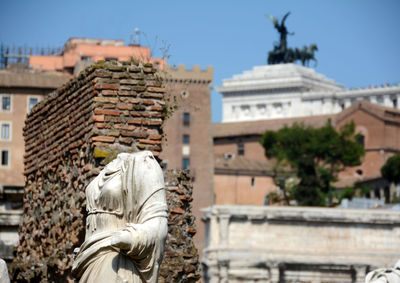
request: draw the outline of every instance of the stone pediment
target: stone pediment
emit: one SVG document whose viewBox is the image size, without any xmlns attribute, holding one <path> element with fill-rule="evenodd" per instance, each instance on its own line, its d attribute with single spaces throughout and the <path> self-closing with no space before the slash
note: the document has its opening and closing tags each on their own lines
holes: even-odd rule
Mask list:
<svg viewBox="0 0 400 283">
<path fill-rule="evenodd" d="M 242 92 L 250 92 L 265 91 L 272 92 L 281 90 L 306 91 L 314 92 L 317 91 L 334 91 L 345 90 L 344 86 L 337 84 L 334 80 L 330 79 L 310 68 L 290 63 L 291 64 L 283 64 L 256 66 L 250 71 L 245 71 L 241 74 L 235 75 L 230 79 L 223 80 L 223 85 L 215 89 L 223 94 Z"/>
</svg>

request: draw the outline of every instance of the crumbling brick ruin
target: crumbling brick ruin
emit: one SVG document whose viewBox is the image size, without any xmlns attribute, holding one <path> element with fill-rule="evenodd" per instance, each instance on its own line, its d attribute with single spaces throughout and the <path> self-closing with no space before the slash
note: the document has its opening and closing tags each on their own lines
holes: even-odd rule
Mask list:
<svg viewBox="0 0 400 283">
<path fill-rule="evenodd" d="M 75 78 L 51 94 L 35 108 L 27 118 L 24 132 L 26 153 L 24 157 L 26 182 L 24 196 L 23 216 L 19 234 L 19 244 L 16 250 L 16 256 L 10 268 L 13 281 L 24 282 L 65 282 L 73 280 L 70 274 L 73 250 L 83 242 L 85 230 L 85 187 L 100 171 L 109 162 L 120 152 L 133 152 L 139 150 L 151 150 L 156 157 L 161 153 L 162 129 L 165 111 L 164 89 L 161 77 L 151 65 L 133 62 L 99 62 L 83 71 Z M 169 232 L 166 250 L 160 278 L 160 282 L 194 282 L 200 279 L 200 267 L 197 251 L 193 243 L 192 238 L 196 231 L 194 227 L 194 218 L 191 213 L 192 189 L 190 178 L 187 172 L 175 171 L 165 173 L 169 211 Z"/>
</svg>

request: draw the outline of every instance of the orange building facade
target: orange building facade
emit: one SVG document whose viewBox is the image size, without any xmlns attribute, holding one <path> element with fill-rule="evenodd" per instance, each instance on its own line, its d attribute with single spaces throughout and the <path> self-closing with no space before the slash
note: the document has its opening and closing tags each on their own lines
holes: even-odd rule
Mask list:
<svg viewBox="0 0 400 283">
<path fill-rule="evenodd" d="M 135 58 L 143 61 L 152 63 L 160 69 L 163 69 L 166 63 L 166 59 L 152 57 L 150 48 L 138 45 L 125 45 L 123 40 L 94 39 L 86 38 L 70 38 L 65 45 L 61 55 L 43 56 L 44 55 L 30 56 L 29 61 L 29 65 L 32 69 L 42 71 L 65 71 L 77 74 L 74 70 L 76 68 L 80 70 L 91 62 L 96 62 L 100 60 L 107 60 L 126 61 Z"/>
</svg>

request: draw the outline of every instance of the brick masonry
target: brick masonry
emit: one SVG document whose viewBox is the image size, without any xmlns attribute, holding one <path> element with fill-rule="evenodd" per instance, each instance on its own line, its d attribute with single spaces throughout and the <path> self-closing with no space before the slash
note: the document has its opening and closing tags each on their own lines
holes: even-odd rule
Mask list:
<svg viewBox="0 0 400 283">
<path fill-rule="evenodd" d="M 27 118 L 24 130 L 25 146 L 24 164 L 25 184 L 23 215 L 19 235 L 19 244 L 16 250 L 16 256 L 10 268 L 13 280 L 23 282 L 40 282 L 71 281 L 70 270 L 73 261 L 72 250 L 83 242 L 85 229 L 85 187 L 100 171 L 109 162 L 120 152 L 134 152 L 140 150 L 150 150 L 157 158 L 160 154 L 163 134 L 162 130 L 165 104 L 164 96 L 166 92 L 161 77 L 151 64 L 144 64 L 134 61 L 127 62 L 100 62 L 82 71 L 78 77 L 71 80 L 51 94 L 35 108 Z M 161 282 L 188 282 L 197 281 L 200 277 L 198 254 L 192 240 L 195 233 L 194 218 L 191 213 L 192 189 L 190 177 L 186 171 L 165 172 L 169 210 L 169 234 L 162 272 Z"/>
<path fill-rule="evenodd" d="M 167 200 L 170 210 L 168 222 L 168 230 L 169 230 L 164 259 L 161 267 L 159 283 L 180 282 L 197 282 L 200 278 L 200 267 L 198 253 L 192 238 L 197 232 L 194 226 L 195 218 L 191 212 L 192 208 L 192 199 L 193 184 L 188 170 L 169 170 L 165 176 L 165 180 L 167 192 Z"/>
</svg>

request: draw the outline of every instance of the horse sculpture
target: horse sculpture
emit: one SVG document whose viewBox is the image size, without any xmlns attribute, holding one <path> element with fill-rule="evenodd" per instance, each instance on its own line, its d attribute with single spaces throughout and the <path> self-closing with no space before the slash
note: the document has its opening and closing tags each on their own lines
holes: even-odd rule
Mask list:
<svg viewBox="0 0 400 283">
<path fill-rule="evenodd" d="M 300 60 L 303 66 L 309 66 L 309 62 L 312 60 L 313 60 L 315 64 L 314 67 L 318 66 L 317 65 L 317 60 L 314 55 L 315 51 L 318 51 L 318 48 L 316 44 L 311 44 L 309 47 L 305 46 L 301 49 L 296 48 L 295 50 L 295 54 L 296 60 Z"/>
<path fill-rule="evenodd" d="M 293 49 L 288 47 L 285 51 L 278 47 L 280 46 L 275 46 L 273 50 L 268 52 L 268 64 L 291 63 L 296 61 L 300 61 L 303 66 L 309 66 L 309 63 L 312 59 L 315 63 L 314 67 L 318 66 L 317 65 L 317 60 L 315 57 L 315 53 L 318 49 L 317 44 L 311 44 L 309 47 L 305 46 L 301 49 L 297 48 Z"/>
</svg>

